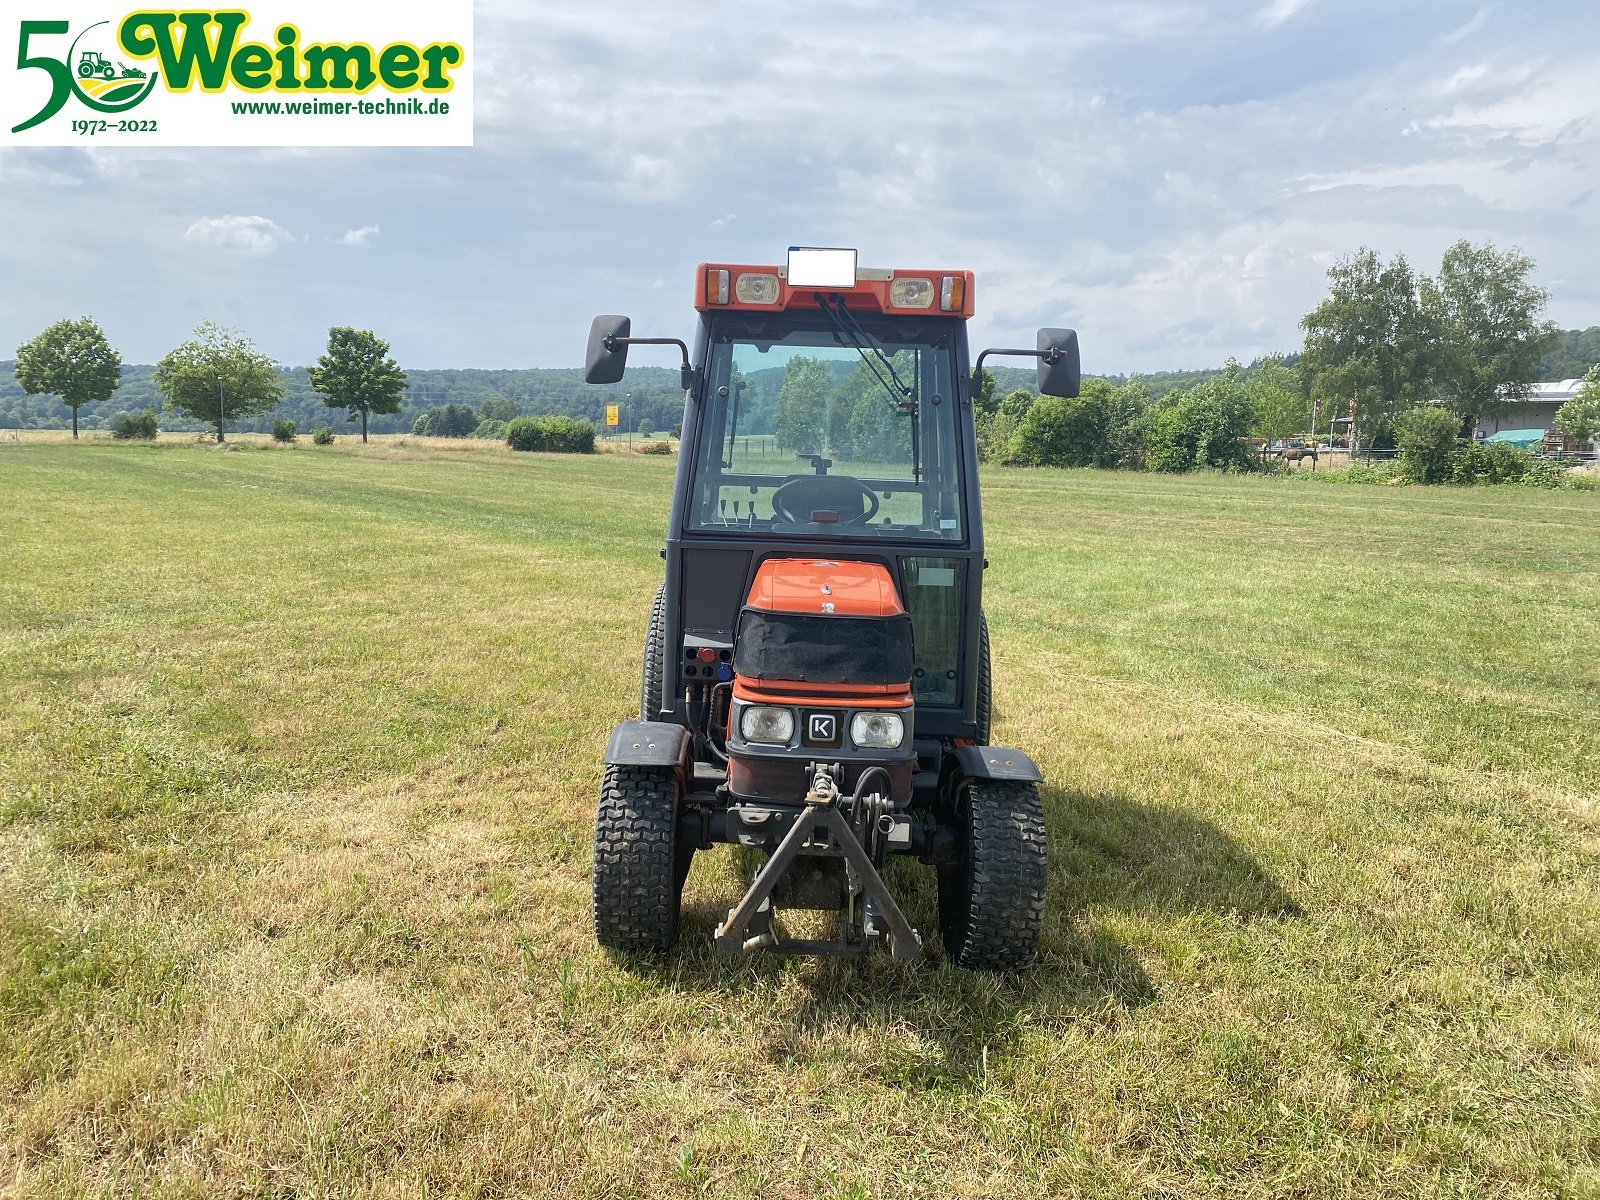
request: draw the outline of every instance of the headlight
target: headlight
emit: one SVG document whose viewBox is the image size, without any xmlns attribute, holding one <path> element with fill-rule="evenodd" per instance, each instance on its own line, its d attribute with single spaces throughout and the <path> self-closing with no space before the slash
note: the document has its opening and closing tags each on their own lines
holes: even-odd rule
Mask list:
<svg viewBox="0 0 1600 1200">
<path fill-rule="evenodd" d="M 736 277 L 735 290 L 737 298 L 741 303 L 754 304 L 776 304 L 779 299 L 779 282 L 777 276 L 772 274 L 741 273 Z"/>
<path fill-rule="evenodd" d="M 894 713 L 864 712 L 853 716 L 850 729 L 851 740 L 859 748 L 893 749 L 900 746 L 904 737 L 904 722 L 901 716 Z"/>
<path fill-rule="evenodd" d="M 906 308 L 931 308 L 934 300 L 933 280 L 913 277 L 896 277 L 890 286 L 890 304 L 895 307 Z"/>
<path fill-rule="evenodd" d="M 745 741 L 784 744 L 790 741 L 794 732 L 794 715 L 792 710 L 780 707 L 762 706 L 744 707 L 740 720 L 740 731 Z"/>
</svg>

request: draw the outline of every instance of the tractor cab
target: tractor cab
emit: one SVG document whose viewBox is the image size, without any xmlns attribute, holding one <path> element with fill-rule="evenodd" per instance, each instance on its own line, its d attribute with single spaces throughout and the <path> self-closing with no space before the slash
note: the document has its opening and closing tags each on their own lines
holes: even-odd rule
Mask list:
<svg viewBox="0 0 1600 1200">
<path fill-rule="evenodd" d="M 975 289 L 971 271 L 860 270 L 852 250 L 792 250 L 784 266 L 700 265 L 694 290 L 700 318 L 693 352 L 676 339 L 634 338 L 627 317 L 597 317 L 591 332 L 586 378 L 598 384 L 620 381 L 630 345 L 678 345 L 687 404 L 661 584 L 652 609 L 642 669 L 639 720 L 623 723 L 612 737 L 597 818 L 594 903 L 598 938 L 618 950 L 661 950 L 675 940 L 680 893 L 692 854 L 723 841 L 755 848 L 767 861 L 716 933 L 720 948 L 855 954 L 880 939 L 899 957 L 919 954 L 921 942 L 878 873 L 888 854 L 910 854 L 938 870 L 943 946 L 961 964 L 991 968 L 1018 967 L 1032 955 L 1043 913 L 1045 858 L 1038 771 L 1023 752 L 990 746 L 990 652 L 982 605 L 984 557 L 972 399 L 974 372 L 965 337 Z M 1076 395 L 1079 353 L 1071 330 L 1041 330 L 1036 350 L 988 351 L 1036 358 L 1043 392 Z M 802 909 L 835 914 L 829 937 L 789 932 L 781 914 Z"/>
</svg>

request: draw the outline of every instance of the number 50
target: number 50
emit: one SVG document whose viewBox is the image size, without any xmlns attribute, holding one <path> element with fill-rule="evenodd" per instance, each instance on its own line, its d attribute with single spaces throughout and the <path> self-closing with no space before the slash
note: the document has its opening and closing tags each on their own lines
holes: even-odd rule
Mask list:
<svg viewBox="0 0 1600 1200">
<path fill-rule="evenodd" d="M 12 128 L 12 133 L 20 133 L 49 119 L 61 110 L 72 93 L 72 82 L 68 65 L 59 60 L 41 56 L 28 57 L 29 38 L 34 35 L 66 34 L 70 28 L 67 21 L 22 21 L 21 25 L 17 66 L 20 70 L 35 67 L 45 70 L 53 81 L 53 92 L 45 105 L 34 117 Z"/>
</svg>

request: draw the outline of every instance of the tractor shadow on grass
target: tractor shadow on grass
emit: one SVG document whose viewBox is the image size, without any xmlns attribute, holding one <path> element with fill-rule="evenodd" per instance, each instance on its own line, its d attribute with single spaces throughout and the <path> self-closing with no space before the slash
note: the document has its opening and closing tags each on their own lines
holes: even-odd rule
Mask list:
<svg viewBox="0 0 1600 1200">
<path fill-rule="evenodd" d="M 1157 952 L 1131 950 L 1111 929 L 1176 915 L 1209 916 L 1232 923 L 1282 920 L 1302 914 L 1297 904 L 1231 836 L 1200 816 L 1116 794 L 1084 794 L 1047 786 L 1043 791 L 1050 842 L 1050 891 L 1039 956 L 1028 970 L 994 977 L 953 968 L 939 958 L 937 903 L 933 873 L 916 863 L 892 863 L 886 875 L 913 925 L 922 930 L 929 949 L 918 961 L 900 964 L 881 952 L 850 960 L 792 960 L 774 956 L 720 956 L 711 946 L 712 932 L 737 896 L 718 887 L 716 898 L 692 888 L 684 910 L 680 944 L 671 961 L 653 967 L 677 986 L 710 995 L 744 996 L 770 992 L 779 1026 L 767 1045 L 769 1059 L 785 1061 L 844 1055 L 887 1083 L 913 1088 L 978 1088 L 1005 1053 L 1031 1031 L 1116 1028 L 1135 1010 L 1160 998 L 1140 960 Z"/>
</svg>

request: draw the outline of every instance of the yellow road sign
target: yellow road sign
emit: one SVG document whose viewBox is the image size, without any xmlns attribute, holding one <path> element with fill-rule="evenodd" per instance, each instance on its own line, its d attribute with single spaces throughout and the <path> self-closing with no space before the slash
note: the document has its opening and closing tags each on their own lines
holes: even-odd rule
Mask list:
<svg viewBox="0 0 1600 1200">
<path fill-rule="evenodd" d="M 619 423 L 619 405 L 608 405 L 606 408 L 606 422 L 607 426 L 616 427 Z"/>
</svg>

